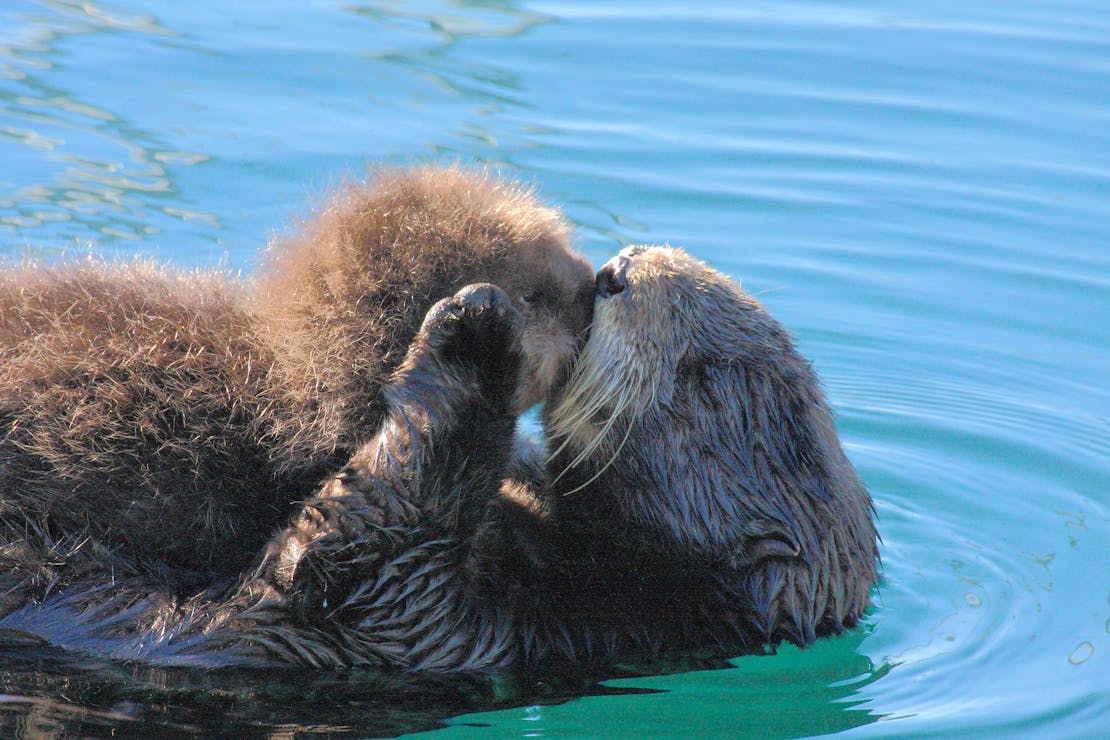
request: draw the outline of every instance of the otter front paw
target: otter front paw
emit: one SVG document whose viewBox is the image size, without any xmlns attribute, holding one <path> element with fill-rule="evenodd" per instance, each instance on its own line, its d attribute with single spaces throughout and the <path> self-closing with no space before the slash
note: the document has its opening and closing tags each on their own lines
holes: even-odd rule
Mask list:
<svg viewBox="0 0 1110 740">
<path fill-rule="evenodd" d="M 518 363 L 521 350 L 521 338 L 523 327 L 523 318 L 504 291 L 494 285 L 482 283 L 466 286 L 453 296 L 439 301 L 428 312 L 421 329 L 426 345 L 437 350 L 443 359 L 471 362 L 482 368 L 491 370 L 500 369 L 509 362 Z"/>
</svg>

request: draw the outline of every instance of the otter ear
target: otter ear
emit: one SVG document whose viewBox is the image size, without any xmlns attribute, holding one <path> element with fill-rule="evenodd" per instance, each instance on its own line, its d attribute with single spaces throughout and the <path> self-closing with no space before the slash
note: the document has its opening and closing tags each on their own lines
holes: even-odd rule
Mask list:
<svg viewBox="0 0 1110 740">
<path fill-rule="evenodd" d="M 753 563 L 770 558 L 794 558 L 800 556 L 800 546 L 786 533 L 777 533 L 773 536 L 765 536 L 747 542 L 748 554 Z"/>
<path fill-rule="evenodd" d="M 742 537 L 739 550 L 732 558 L 734 566 L 750 566 L 767 559 L 789 559 L 801 557 L 801 548 L 794 536 L 780 523 L 764 520 L 758 520 L 747 523 L 745 535 Z"/>
</svg>

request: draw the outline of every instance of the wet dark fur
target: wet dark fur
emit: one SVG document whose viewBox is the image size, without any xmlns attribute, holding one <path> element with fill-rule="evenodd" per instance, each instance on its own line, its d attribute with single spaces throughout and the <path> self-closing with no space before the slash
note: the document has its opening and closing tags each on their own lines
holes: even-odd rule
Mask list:
<svg viewBox="0 0 1110 740">
<path fill-rule="evenodd" d="M 0 271 L 0 565 L 31 572 L 44 584 L 60 574 L 54 563 L 85 558 L 106 570 L 120 557 L 137 569 L 182 584 L 216 573 L 237 575 L 302 500 L 376 432 L 385 411 L 381 385 L 397 367 L 431 303 L 474 281 L 493 280 L 508 289 L 525 317 L 526 365 L 516 406 L 539 403 L 562 377 L 588 321 L 593 270 L 569 248 L 564 220 L 516 185 L 459 169 L 428 168 L 379 172 L 369 183 L 345 185 L 293 234 L 274 241 L 258 278 L 245 286 L 223 273 L 182 274 L 144 263 L 107 265 L 92 261 L 65 266 L 28 265 Z"/>
<path fill-rule="evenodd" d="M 573 377 L 544 411 L 554 457 L 546 469 L 511 455 L 515 413 L 512 393 L 521 362 L 519 316 L 507 297 L 492 286 L 474 286 L 434 306 L 387 391 L 387 416 L 379 431 L 267 547 L 253 573 L 224 593 L 209 591 L 184 602 L 154 597 L 142 576 L 115 579 L 108 593 L 96 591 L 96 577 L 14 609 L 0 620 L 0 629 L 22 630 L 58 646 L 162 664 L 225 665 L 279 663 L 331 667 L 362 665 L 417 671 L 479 670 L 496 667 L 611 666 L 616 662 L 688 654 L 728 655 L 765 649 L 785 639 L 802 644 L 854 625 L 866 607 L 878 564 L 869 497 L 841 449 L 815 377 L 778 322 L 725 278 L 676 250 L 655 248 L 621 256 L 623 292 L 597 299 L 594 325 Z M 621 401 L 614 393 L 624 383 L 634 391 Z M 608 374 L 594 372 L 596 362 L 608 363 Z"/>
<path fill-rule="evenodd" d="M 602 652 L 660 646 L 666 649 L 739 647 L 754 650 L 786 640 L 802 645 L 857 624 L 877 575 L 877 540 L 870 498 L 839 444 L 830 412 L 810 363 L 797 353 L 788 333 L 761 305 L 724 276 L 676 249 L 631 247 L 599 272 L 619 275 L 623 291 L 597 300 L 592 333 L 568 386 L 544 410 L 554 455 L 548 471 L 557 478 L 547 494 L 561 566 L 559 622 L 580 625 L 579 644 L 605 645 Z M 605 385 L 614 376 L 633 389 L 625 402 L 619 399 L 621 384 Z M 602 401 L 593 414 L 583 415 L 592 398 Z"/>
</svg>

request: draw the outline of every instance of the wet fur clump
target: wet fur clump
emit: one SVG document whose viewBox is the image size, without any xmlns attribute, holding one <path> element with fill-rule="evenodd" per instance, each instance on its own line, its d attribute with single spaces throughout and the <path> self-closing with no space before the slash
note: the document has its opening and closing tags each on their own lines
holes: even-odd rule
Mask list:
<svg viewBox="0 0 1110 740">
<path fill-rule="evenodd" d="M 659 659 L 761 652 L 785 640 L 803 645 L 858 623 L 877 575 L 877 541 L 869 496 L 842 450 L 815 375 L 782 326 L 731 281 L 676 249 L 634 247 L 601 270 L 591 333 L 572 374 L 544 409 L 549 458 L 514 453 L 515 393 L 525 359 L 520 311 L 503 291 L 490 285 L 471 286 L 434 305 L 385 390 L 386 412 L 378 431 L 261 551 L 255 565 L 236 583 L 179 601 L 154 592 L 140 574 L 111 581 L 103 573 L 0 616 L 0 628 L 32 633 L 60 647 L 158 664 L 360 666 L 420 672 L 571 667 L 607 670 Z"/>
<path fill-rule="evenodd" d="M 380 170 L 369 182 L 345 184 L 294 232 L 273 241 L 258 277 L 245 283 L 223 273 L 181 273 L 144 263 L 106 264 L 93 260 L 62 266 L 28 265 L 0 270 L 0 556 L 22 569 L 83 558 L 105 567 L 117 556 L 178 583 L 211 573 L 236 576 L 301 501 L 376 433 L 386 409 L 381 387 L 398 365 L 432 303 L 470 283 L 487 279 L 507 288 L 523 317 L 523 368 L 513 402 L 518 410 L 542 401 L 562 378 L 589 320 L 593 271 L 570 247 L 563 217 L 516 184 L 456 168 L 425 167 L 402 171 Z M 48 581 L 58 570 L 44 566 L 37 578 Z"/>
</svg>

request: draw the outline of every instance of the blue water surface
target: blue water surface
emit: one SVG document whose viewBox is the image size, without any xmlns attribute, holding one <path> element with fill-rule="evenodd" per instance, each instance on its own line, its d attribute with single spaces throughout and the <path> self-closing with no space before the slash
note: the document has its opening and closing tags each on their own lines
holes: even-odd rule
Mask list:
<svg viewBox="0 0 1110 740">
<path fill-rule="evenodd" d="M 758 2 L 587 2 L 274 0 L 235 2 L 6 0 L 0 6 L 0 257 L 143 253 L 184 266 L 224 266 L 249 272 L 272 234 L 290 227 L 328 188 L 378 162 L 449 161 L 483 164 L 529 182 L 575 221 L 579 245 L 598 266 L 626 242 L 679 244 L 740 281 L 790 327 L 824 380 L 848 452 L 873 493 L 883 542 L 883 579 L 863 628 L 805 649 L 735 659 L 731 668 L 616 680 L 555 700 L 454 717 L 461 709 L 430 718 L 452 725 L 435 736 L 698 735 L 785 737 L 841 731 L 858 736 L 1106 737 L 1110 722 L 1110 14 L 1105 0 Z M 100 727 L 141 734 L 149 710 L 139 698 L 109 706 L 59 697 L 53 682 L 39 694 L 0 698 L 0 708 L 49 707 L 50 731 L 97 716 Z M 318 698 L 330 723 L 301 731 L 399 732 L 413 727 L 370 723 L 356 702 L 340 707 Z"/>
</svg>

